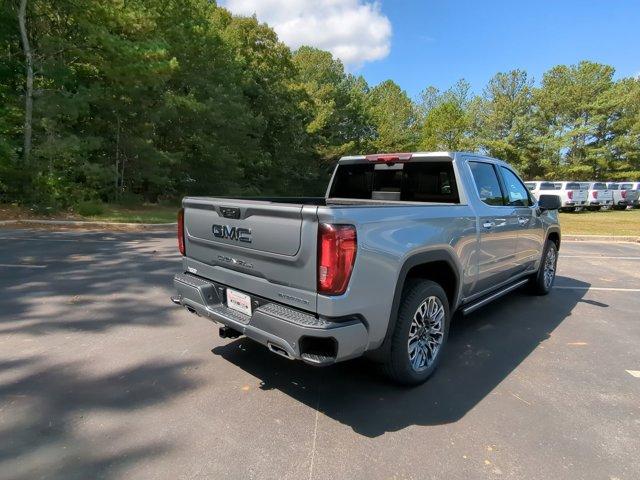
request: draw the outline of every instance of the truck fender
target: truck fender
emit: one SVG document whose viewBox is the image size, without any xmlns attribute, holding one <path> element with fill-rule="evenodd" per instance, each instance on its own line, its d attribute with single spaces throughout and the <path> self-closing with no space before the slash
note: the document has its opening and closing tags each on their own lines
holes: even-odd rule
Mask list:
<svg viewBox="0 0 640 480">
<path fill-rule="evenodd" d="M 379 355 L 384 353 L 389 346 L 389 341 L 394 331 L 403 291 L 407 275 L 410 270 L 417 266 L 433 262 L 441 261 L 446 262 L 454 273 L 455 278 L 454 293 L 451 302 L 451 312 L 453 313 L 457 306 L 459 297 L 460 277 L 460 267 L 456 261 L 453 253 L 444 249 L 439 249 L 420 252 L 412 255 L 405 260 L 400 269 L 397 280 L 385 338 L 380 346 L 369 354 L 375 360 Z"/>
</svg>

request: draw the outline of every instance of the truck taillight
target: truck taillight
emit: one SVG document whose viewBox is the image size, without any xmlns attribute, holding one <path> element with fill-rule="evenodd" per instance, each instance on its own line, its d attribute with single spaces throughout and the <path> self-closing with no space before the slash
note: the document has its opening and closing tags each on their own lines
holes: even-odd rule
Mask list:
<svg viewBox="0 0 640 480">
<path fill-rule="evenodd" d="M 320 224 L 318 232 L 318 252 L 317 283 L 318 293 L 328 295 L 341 295 L 346 291 L 352 271 L 357 251 L 357 239 L 355 225 Z"/>
<path fill-rule="evenodd" d="M 595 189 L 593 192 L 592 190 L 592 195 L 594 199 L 597 199 L 598 197 L 598 193 Z"/>
<path fill-rule="evenodd" d="M 184 225 L 184 209 L 180 209 L 178 213 L 177 224 L 177 228 L 178 246 L 180 254 L 184 256 L 185 254 L 185 248 Z"/>
<path fill-rule="evenodd" d="M 569 200 L 572 200 L 573 198 L 573 191 L 569 190 L 568 192 L 567 190 L 567 195 Z"/>
<path fill-rule="evenodd" d="M 622 199 L 626 199 L 627 195 L 627 191 L 625 190 L 621 190 L 621 197 Z"/>
</svg>

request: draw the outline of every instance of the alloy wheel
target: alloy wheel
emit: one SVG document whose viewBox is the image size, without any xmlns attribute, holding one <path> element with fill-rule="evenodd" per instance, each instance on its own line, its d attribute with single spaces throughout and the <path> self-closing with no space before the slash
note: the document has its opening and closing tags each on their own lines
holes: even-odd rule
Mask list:
<svg viewBox="0 0 640 480">
<path fill-rule="evenodd" d="M 409 358 L 412 369 L 417 372 L 423 371 L 431 365 L 435 359 L 441 347 L 444 337 L 445 315 L 445 309 L 440 299 L 435 296 L 430 296 L 419 305 L 413 317 L 409 332 L 408 347 Z"/>
</svg>

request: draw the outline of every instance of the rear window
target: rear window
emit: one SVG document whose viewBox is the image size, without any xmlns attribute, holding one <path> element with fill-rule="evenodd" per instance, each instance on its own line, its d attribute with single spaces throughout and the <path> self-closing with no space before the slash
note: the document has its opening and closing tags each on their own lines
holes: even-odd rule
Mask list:
<svg viewBox="0 0 640 480">
<path fill-rule="evenodd" d="M 556 188 L 554 183 L 550 182 L 542 182 L 540 188 L 540 190 L 555 190 Z"/>
<path fill-rule="evenodd" d="M 569 190 L 579 190 L 581 189 L 581 185 L 579 183 L 573 182 L 568 182 L 566 185 L 566 189 Z"/>
<path fill-rule="evenodd" d="M 606 190 L 607 188 L 605 183 L 597 182 L 595 184 L 594 182 L 592 189 L 597 190 Z"/>
<path fill-rule="evenodd" d="M 621 188 L 624 189 L 632 189 L 633 185 L 634 184 L 628 183 L 624 183 L 626 184 L 621 184 Z"/>
<path fill-rule="evenodd" d="M 525 182 L 525 186 L 531 191 L 535 189 L 536 185 L 535 183 L 531 182 Z"/>
<path fill-rule="evenodd" d="M 620 189 L 620 186 L 617 184 L 610 184 L 609 183 L 608 188 L 612 190 L 616 190 Z"/>
<path fill-rule="evenodd" d="M 452 163 L 447 161 L 443 162 L 430 162 L 397 163 L 393 165 L 379 164 L 355 164 L 339 165 L 328 197 L 335 198 L 386 200 L 424 202 L 460 203 Z"/>
</svg>

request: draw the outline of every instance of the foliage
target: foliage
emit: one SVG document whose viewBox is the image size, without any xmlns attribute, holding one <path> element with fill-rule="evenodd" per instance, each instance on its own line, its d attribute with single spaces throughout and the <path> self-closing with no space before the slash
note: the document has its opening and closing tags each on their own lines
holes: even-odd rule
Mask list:
<svg viewBox="0 0 640 480">
<path fill-rule="evenodd" d="M 103 214 L 105 210 L 104 206 L 101 202 L 93 201 L 81 201 L 76 205 L 75 210 L 79 215 L 86 216 L 94 216 Z"/>
<path fill-rule="evenodd" d="M 249 195 L 320 194 L 336 159 L 342 155 L 380 151 L 443 150 L 476 150 L 511 161 L 526 177 L 546 177 L 618 179 L 637 178 L 640 167 L 640 81 L 629 78 L 615 80 L 613 67 L 590 62 L 557 66 L 545 73 L 538 87 L 521 69 L 495 75 L 480 96 L 474 96 L 464 79 L 445 92 L 429 86 L 416 103 L 391 79 L 371 88 L 362 77 L 345 72 L 343 64 L 328 52 L 305 46 L 294 52 L 279 41 L 273 29 L 251 17 L 237 17 L 208 0 L 103 0 L 28 0 L 26 25 L 34 59 L 33 146 L 27 165 L 24 158 L 25 61 L 17 23 L 18 0 L 7 0 L 0 4 L 0 201 L 14 201 L 48 210 L 100 202 L 132 205 L 147 202 L 170 202 L 184 194 Z"/>
</svg>

